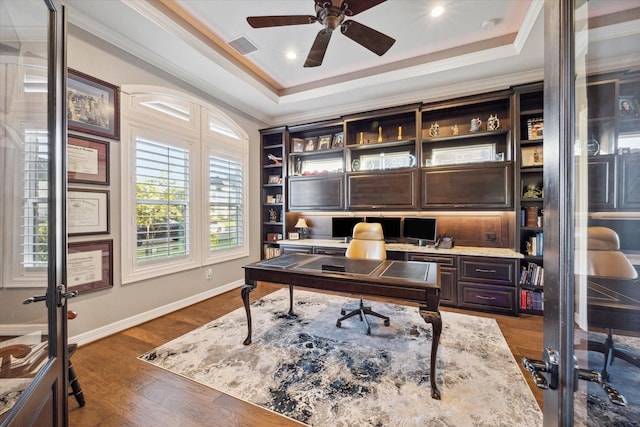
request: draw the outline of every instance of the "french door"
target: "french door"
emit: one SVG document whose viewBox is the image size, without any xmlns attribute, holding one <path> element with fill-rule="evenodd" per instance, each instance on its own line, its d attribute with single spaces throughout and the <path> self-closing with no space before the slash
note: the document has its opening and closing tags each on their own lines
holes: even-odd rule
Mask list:
<svg viewBox="0 0 640 427">
<path fill-rule="evenodd" d="M 548 387 L 544 393 L 544 422 L 545 426 L 598 425 L 634 425 L 640 417 L 640 316 L 640 284 L 638 277 L 640 246 L 640 114 L 640 0 L 545 0 L 545 19 L 544 200 L 545 278 L 545 303 L 543 364 L 541 371 Z"/>
<path fill-rule="evenodd" d="M 67 390 L 66 309 L 64 279 L 66 260 L 65 195 L 64 148 L 65 132 L 64 98 L 65 78 L 63 9 L 60 0 L 0 0 L 0 191 L 0 223 L 2 239 L 0 246 L 0 350 L 3 354 L 3 365 L 0 371 L 0 392 L 3 396 L 0 408 L 0 425 L 5 426 L 26 426 L 35 425 L 58 426 L 67 424 Z"/>
</svg>

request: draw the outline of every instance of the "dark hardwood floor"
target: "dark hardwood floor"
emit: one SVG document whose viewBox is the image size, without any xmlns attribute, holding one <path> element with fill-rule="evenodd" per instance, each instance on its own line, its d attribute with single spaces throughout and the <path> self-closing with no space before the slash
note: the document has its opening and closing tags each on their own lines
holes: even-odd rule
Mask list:
<svg viewBox="0 0 640 427">
<path fill-rule="evenodd" d="M 137 356 L 242 306 L 239 290 L 234 290 L 79 348 L 72 359 L 87 402 L 85 407 L 79 408 L 74 398 L 69 399 L 69 426 L 140 426 L 299 426 L 300 424 L 138 360 Z M 447 310 L 496 318 L 514 356 L 518 363 L 523 356 L 538 358 L 541 354 L 543 340 L 541 316 L 524 316 L 518 317 L 500 316 L 443 308 Z M 253 300 L 279 289 L 278 285 L 262 284 L 251 294 Z M 540 406 L 542 406 L 542 392 L 533 386 L 529 373 L 524 374 Z M 75 321 L 81 321 L 81 312 Z"/>
</svg>

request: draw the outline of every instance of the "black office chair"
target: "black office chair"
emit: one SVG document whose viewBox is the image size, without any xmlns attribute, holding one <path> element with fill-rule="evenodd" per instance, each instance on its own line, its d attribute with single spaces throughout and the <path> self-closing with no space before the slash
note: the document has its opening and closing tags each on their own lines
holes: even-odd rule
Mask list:
<svg viewBox="0 0 640 427">
<path fill-rule="evenodd" d="M 355 225 L 353 231 L 353 237 L 347 249 L 345 256 L 348 258 L 354 258 L 378 260 L 382 261 L 386 259 L 386 248 L 381 224 L 377 223 L 368 223 L 362 222 Z M 336 323 L 337 327 L 341 327 L 341 322 L 347 319 L 358 315 L 361 321 L 364 321 L 367 327 L 367 334 L 371 334 L 371 329 L 366 316 L 370 315 L 384 319 L 384 326 L 390 326 L 390 321 L 389 317 L 373 311 L 370 306 L 365 306 L 362 295 L 358 307 L 353 309 L 347 313 L 347 309 L 343 308 L 341 311 L 342 317 L 338 319 Z"/>
</svg>

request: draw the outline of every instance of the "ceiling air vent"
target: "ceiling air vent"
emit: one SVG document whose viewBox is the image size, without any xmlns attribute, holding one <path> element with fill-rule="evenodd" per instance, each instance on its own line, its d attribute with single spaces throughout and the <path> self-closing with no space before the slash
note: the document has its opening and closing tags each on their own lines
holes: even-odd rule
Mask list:
<svg viewBox="0 0 640 427">
<path fill-rule="evenodd" d="M 257 46 L 247 38 L 242 36 L 227 43 L 242 55 L 246 55 L 250 53 L 254 52 L 258 50 Z"/>
</svg>

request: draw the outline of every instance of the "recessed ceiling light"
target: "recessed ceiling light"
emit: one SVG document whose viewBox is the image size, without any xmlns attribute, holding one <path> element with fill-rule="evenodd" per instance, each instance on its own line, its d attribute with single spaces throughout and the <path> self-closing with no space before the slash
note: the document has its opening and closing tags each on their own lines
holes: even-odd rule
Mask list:
<svg viewBox="0 0 640 427">
<path fill-rule="evenodd" d="M 297 58 L 297 54 L 293 51 L 289 51 L 286 53 L 286 57 L 289 59 L 293 59 L 292 60 Z"/>
<path fill-rule="evenodd" d="M 431 11 L 431 15 L 432 17 L 436 17 L 441 16 L 444 12 L 444 8 L 441 6 L 435 6 Z"/>
</svg>

